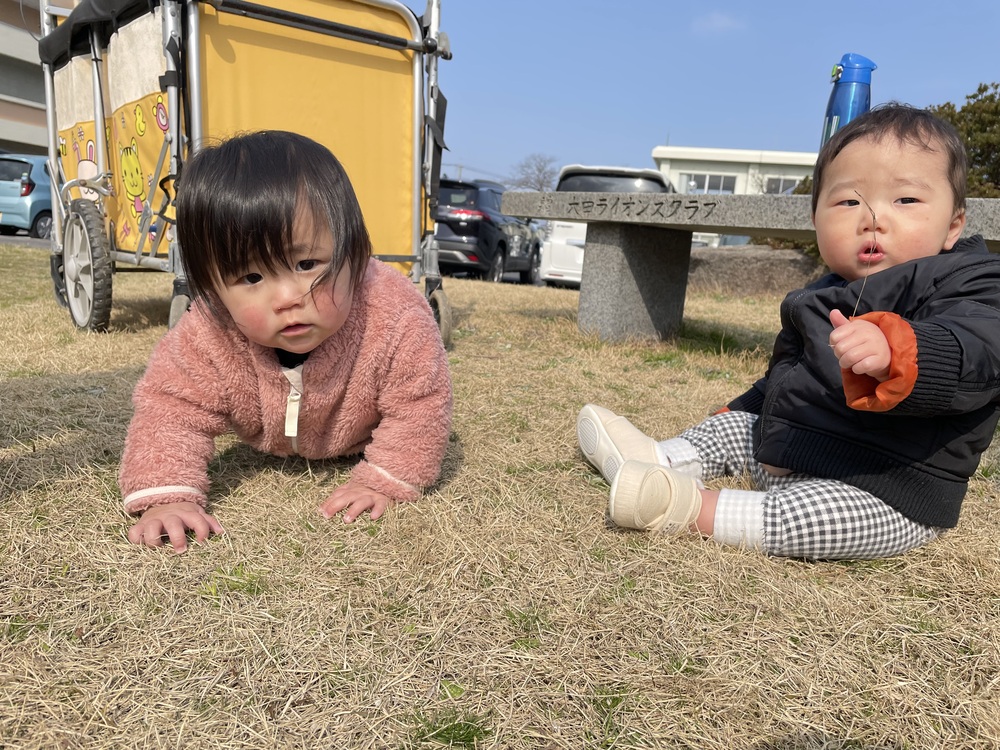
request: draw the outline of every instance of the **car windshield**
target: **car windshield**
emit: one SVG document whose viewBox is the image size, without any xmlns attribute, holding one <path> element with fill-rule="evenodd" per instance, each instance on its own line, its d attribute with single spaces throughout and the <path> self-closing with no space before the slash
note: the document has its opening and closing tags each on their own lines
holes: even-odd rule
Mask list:
<svg viewBox="0 0 1000 750">
<path fill-rule="evenodd" d="M 446 186 L 442 186 L 439 201 L 440 204 L 455 207 L 475 207 L 477 191 L 475 189 L 457 188 L 450 188 Z"/>
<path fill-rule="evenodd" d="M 566 192 L 616 192 L 649 193 L 670 192 L 664 185 L 652 179 L 644 177 L 602 174 L 571 174 L 563 178 L 559 183 L 556 190 Z"/>
</svg>

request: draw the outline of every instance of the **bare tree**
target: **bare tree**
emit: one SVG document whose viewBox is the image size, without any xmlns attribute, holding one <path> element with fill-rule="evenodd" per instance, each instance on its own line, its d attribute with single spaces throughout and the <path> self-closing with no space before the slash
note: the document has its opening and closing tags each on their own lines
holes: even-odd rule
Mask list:
<svg viewBox="0 0 1000 750">
<path fill-rule="evenodd" d="M 559 170 L 555 157 L 534 153 L 529 155 L 515 165 L 513 174 L 506 181 L 507 187 L 511 189 L 520 189 L 541 192 L 550 191 L 554 189 Z"/>
</svg>

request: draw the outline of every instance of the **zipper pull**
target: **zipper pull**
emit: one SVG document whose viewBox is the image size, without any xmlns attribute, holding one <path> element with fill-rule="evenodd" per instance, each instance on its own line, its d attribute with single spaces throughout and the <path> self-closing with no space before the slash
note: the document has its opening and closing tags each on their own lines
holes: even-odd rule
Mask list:
<svg viewBox="0 0 1000 750">
<path fill-rule="evenodd" d="M 286 409 L 284 435 L 292 440 L 291 441 L 293 452 L 298 452 L 297 440 L 299 415 L 303 389 L 302 372 L 302 364 L 293 369 L 284 368 L 282 371 L 291 386 L 286 401 Z"/>
</svg>

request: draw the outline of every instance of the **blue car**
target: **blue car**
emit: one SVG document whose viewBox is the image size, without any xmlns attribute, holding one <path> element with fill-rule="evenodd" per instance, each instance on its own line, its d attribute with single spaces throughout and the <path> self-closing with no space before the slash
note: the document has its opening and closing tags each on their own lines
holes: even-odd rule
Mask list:
<svg viewBox="0 0 1000 750">
<path fill-rule="evenodd" d="M 0 235 L 11 235 L 20 230 L 27 230 L 31 237 L 47 239 L 50 234 L 52 223 L 50 180 L 46 164 L 46 157 L 33 155 L 0 154 Z"/>
</svg>

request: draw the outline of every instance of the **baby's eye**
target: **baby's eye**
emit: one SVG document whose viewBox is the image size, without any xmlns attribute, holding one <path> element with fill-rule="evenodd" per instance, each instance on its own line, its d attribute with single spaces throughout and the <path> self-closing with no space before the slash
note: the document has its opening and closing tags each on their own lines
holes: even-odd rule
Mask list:
<svg viewBox="0 0 1000 750">
<path fill-rule="evenodd" d="M 237 282 L 244 285 L 254 285 L 259 283 L 263 280 L 263 276 L 258 273 L 251 272 L 239 278 Z"/>
<path fill-rule="evenodd" d="M 912 204 L 920 202 L 917 198 L 910 197 L 899 198 L 899 202 L 903 204 Z"/>
<path fill-rule="evenodd" d="M 841 205 L 850 207 L 860 205 L 860 202 L 856 199 L 846 199 L 839 202 L 838 205 Z"/>
<path fill-rule="evenodd" d="M 328 266 L 332 261 L 328 258 L 309 258 L 298 261 L 296 264 L 296 271 L 303 272 L 310 272 Z"/>
</svg>

